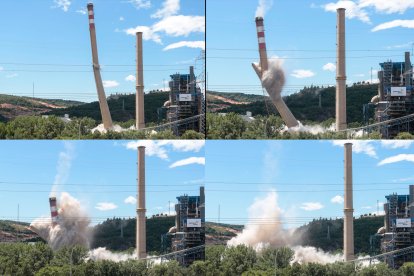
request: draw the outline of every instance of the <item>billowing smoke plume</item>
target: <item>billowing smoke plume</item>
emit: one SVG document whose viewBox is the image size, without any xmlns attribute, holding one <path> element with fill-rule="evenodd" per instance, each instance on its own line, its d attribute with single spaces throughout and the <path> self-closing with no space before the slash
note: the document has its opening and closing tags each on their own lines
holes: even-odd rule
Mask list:
<svg viewBox="0 0 414 276">
<path fill-rule="evenodd" d="M 135 253 L 130 254 L 120 253 L 114 253 L 110 251 L 103 247 L 100 247 L 89 251 L 88 258 L 88 259 L 96 261 L 97 260 L 110 260 L 115 262 L 126 261 L 132 259 L 137 259 L 137 254 Z"/>
<path fill-rule="evenodd" d="M 257 198 L 253 204 L 248 208 L 249 218 L 248 223 L 240 234 L 228 241 L 228 245 L 233 246 L 240 244 L 245 244 L 251 246 L 256 249 L 259 249 L 269 245 L 278 247 L 286 245 L 290 243 L 292 235 L 282 228 L 283 226 L 280 220 L 281 215 L 281 211 L 277 204 L 277 195 L 274 190 L 262 199 Z"/>
<path fill-rule="evenodd" d="M 56 250 L 62 247 L 66 246 L 81 245 L 89 248 L 91 235 L 89 226 L 91 221 L 88 214 L 82 207 L 79 201 L 71 196 L 67 193 L 63 192 L 57 202 L 58 204 L 58 214 L 59 218 L 56 225 L 53 226 L 50 218 L 44 218 L 46 217 L 39 218 L 33 221 L 30 226 L 39 236 L 46 240 L 53 250 Z"/>
<path fill-rule="evenodd" d="M 294 245 L 299 242 L 299 237 L 295 237 L 294 232 L 284 229 L 281 220 L 282 212 L 277 203 L 277 193 L 273 190 L 264 198 L 256 198 L 254 203 L 249 208 L 249 219 L 242 232 L 235 237 L 228 241 L 227 246 L 234 246 L 240 244 L 242 244 L 253 247 L 257 251 L 259 251 L 265 247 L 280 247 L 287 246 L 292 248 L 295 252 L 295 254 L 293 262 L 303 263 L 314 262 L 323 264 L 343 260 L 343 256 L 339 254 L 333 255 L 313 247 L 306 247 Z"/>
<path fill-rule="evenodd" d="M 261 77 L 263 87 L 265 88 L 269 95 L 273 99 L 280 99 L 282 90 L 285 83 L 285 76 L 284 71 L 282 67 L 284 61 L 276 57 L 274 57 L 268 60 L 268 70 L 264 72 L 262 78 Z M 254 67 L 258 68 L 258 63 L 254 63 Z M 260 78 L 260 74 L 259 75 Z"/>
<path fill-rule="evenodd" d="M 57 171 L 51 191 L 50 196 L 56 196 L 59 186 L 65 184 L 69 176 L 70 169 L 72 164 L 72 161 L 74 157 L 74 145 L 71 143 L 66 141 L 64 144 L 65 151 L 60 152 L 57 167 Z"/>
<path fill-rule="evenodd" d="M 265 13 L 270 9 L 273 4 L 273 0 L 259 0 L 259 3 L 257 8 L 256 11 L 255 17 L 264 17 Z"/>
</svg>

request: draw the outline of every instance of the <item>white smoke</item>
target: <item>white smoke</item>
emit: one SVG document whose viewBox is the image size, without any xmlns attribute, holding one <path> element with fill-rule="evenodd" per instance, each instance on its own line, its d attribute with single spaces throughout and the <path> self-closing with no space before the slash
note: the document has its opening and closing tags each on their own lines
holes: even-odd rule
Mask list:
<svg viewBox="0 0 414 276">
<path fill-rule="evenodd" d="M 295 127 L 288 128 L 287 126 L 284 127 L 282 131 L 295 132 L 305 132 L 310 133 L 314 135 L 322 133 L 330 132 L 334 132 L 335 130 L 335 124 L 333 124 L 329 127 L 327 128 L 317 124 L 315 125 L 304 125 L 299 121 L 298 120 L 299 125 Z"/>
<path fill-rule="evenodd" d="M 270 9 L 273 4 L 273 0 L 259 0 L 258 6 L 256 10 L 255 17 L 264 17 L 265 13 Z"/>
<path fill-rule="evenodd" d="M 299 264 L 308 263 L 318 263 L 323 264 L 332 263 L 336 262 L 343 261 L 343 255 L 341 254 L 331 254 L 323 251 L 323 250 L 313 247 L 305 246 L 296 246 L 291 248 L 295 251 L 294 258 L 292 261 L 292 263 L 298 262 Z"/>
<path fill-rule="evenodd" d="M 108 260 L 116 262 L 120 262 L 130 260 L 138 260 L 136 252 L 130 254 L 126 253 L 120 253 L 112 252 L 103 247 L 99 247 L 88 252 L 88 256 L 86 260 L 91 260 L 95 261 L 100 260 Z M 152 264 L 159 264 L 161 263 L 161 259 L 154 256 L 147 256 Z M 163 260 L 163 262 L 168 262 L 168 260 Z"/>
<path fill-rule="evenodd" d="M 110 130 L 119 133 L 127 131 L 136 130 L 135 125 L 132 125 L 132 126 L 128 128 L 124 128 L 119 125 L 113 125 L 113 128 Z M 99 124 L 99 125 L 92 129 L 91 130 L 92 134 L 93 133 L 96 131 L 98 131 L 100 133 L 107 133 L 108 130 L 106 129 L 105 128 L 103 124 Z M 154 134 L 158 133 L 154 130 L 152 130 L 151 129 L 150 134 Z"/>
<path fill-rule="evenodd" d="M 81 245 L 89 248 L 91 239 L 90 218 L 86 211 L 82 207 L 81 203 L 76 199 L 64 191 L 57 202 L 58 206 L 58 219 L 57 224 L 53 226 L 50 218 L 41 217 L 33 221 L 30 226 L 39 236 L 46 240 L 52 249 L 56 250 L 65 246 Z"/>
<path fill-rule="evenodd" d="M 66 141 L 65 140 L 64 145 L 65 150 L 59 153 L 59 157 L 57 167 L 57 171 L 51 191 L 50 196 L 55 196 L 58 190 L 59 185 L 61 185 L 65 184 L 69 176 L 70 169 L 72 164 L 72 160 L 74 159 L 74 146 L 75 145 L 70 142 Z"/>
<path fill-rule="evenodd" d="M 263 198 L 256 198 L 254 202 L 248 209 L 249 219 L 242 232 L 235 237 L 228 241 L 227 246 L 235 246 L 239 244 L 242 244 L 253 247 L 256 251 L 260 251 L 266 247 L 282 247 L 287 246 L 293 249 L 295 253 L 293 262 L 303 263 L 314 262 L 324 264 L 343 260 L 343 256 L 339 254 L 335 255 L 328 253 L 314 247 L 306 247 L 294 245 L 299 242 L 299 237 L 294 236 L 294 230 L 285 230 L 281 221 L 282 217 L 282 210 L 278 207 L 277 200 L 277 195 L 276 191 L 272 191 Z"/>
<path fill-rule="evenodd" d="M 88 255 L 88 259 L 96 261 L 97 260 L 108 260 L 116 262 L 125 261 L 132 259 L 137 259 L 137 255 L 133 253 L 132 254 L 122 253 L 115 253 L 110 251 L 103 247 L 100 247 L 89 251 Z"/>
</svg>

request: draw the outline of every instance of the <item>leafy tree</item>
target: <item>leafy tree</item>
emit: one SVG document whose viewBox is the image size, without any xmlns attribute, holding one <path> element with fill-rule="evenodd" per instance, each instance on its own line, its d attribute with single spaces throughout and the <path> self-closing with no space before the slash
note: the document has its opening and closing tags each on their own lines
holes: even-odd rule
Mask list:
<svg viewBox="0 0 414 276">
<path fill-rule="evenodd" d="M 230 247 L 226 248 L 223 255 L 223 259 L 221 264 L 221 268 L 225 276 L 226 275 L 239 275 L 253 267 L 253 266 L 256 261 L 256 252 L 250 247 L 243 245 L 236 245 L 238 246 Z"/>
</svg>

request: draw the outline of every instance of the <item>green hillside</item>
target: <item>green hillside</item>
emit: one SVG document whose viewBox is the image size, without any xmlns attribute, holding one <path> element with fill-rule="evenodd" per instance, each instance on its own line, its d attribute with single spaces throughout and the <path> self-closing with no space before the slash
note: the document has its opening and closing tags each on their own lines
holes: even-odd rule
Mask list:
<svg viewBox="0 0 414 276">
<path fill-rule="evenodd" d="M 305 246 L 313 246 L 331 252 L 343 249 L 343 219 L 337 219 L 333 220 L 329 219 L 321 219 L 319 220 L 315 220 L 304 226 L 298 228 L 295 233 L 301 236 L 301 244 Z M 371 250 L 370 241 L 370 237 L 376 233 L 378 229 L 384 225 L 384 216 L 367 216 L 354 219 L 354 235 L 355 253 L 365 253 L 369 254 L 374 253 L 379 253 L 379 248 L 378 239 L 373 245 L 373 251 Z"/>
<path fill-rule="evenodd" d="M 284 97 L 285 102 L 297 119 L 301 121 L 306 121 L 321 122 L 335 117 L 335 87 L 322 88 L 313 86 L 306 87 L 297 93 Z M 254 115 L 261 115 L 278 114 L 278 113 L 268 97 L 257 95 L 253 95 L 237 93 L 225 93 L 208 91 L 208 106 L 210 109 L 210 100 L 213 107 L 221 106 L 220 110 L 214 110 L 225 113 L 233 112 L 243 114 L 250 110 Z M 369 103 L 373 96 L 377 95 L 377 85 L 355 85 L 347 88 L 347 122 L 363 122 L 363 105 Z M 246 104 L 232 104 L 213 97 L 214 95 L 240 102 L 250 102 Z M 321 94 L 321 109 L 319 106 L 319 94 Z"/>
<path fill-rule="evenodd" d="M 120 122 L 125 122 L 132 119 L 135 119 L 135 93 L 130 95 L 121 95 L 115 99 L 111 98 L 108 101 L 109 108 L 113 121 Z M 98 101 L 70 107 L 63 109 L 50 111 L 50 112 L 46 114 L 62 116 L 68 114 L 72 117 L 88 117 L 100 122 L 101 120 L 101 115 Z M 169 96 L 168 92 L 159 92 L 153 93 L 145 94 L 144 98 L 145 110 L 145 121 L 148 123 L 154 123 L 158 122 L 157 109 L 163 106 L 164 102 L 168 100 Z"/>
</svg>

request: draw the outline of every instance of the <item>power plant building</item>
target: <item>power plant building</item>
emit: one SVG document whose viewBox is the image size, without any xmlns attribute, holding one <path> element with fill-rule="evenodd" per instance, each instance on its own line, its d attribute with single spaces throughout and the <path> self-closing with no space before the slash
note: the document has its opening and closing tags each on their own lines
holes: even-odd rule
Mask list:
<svg viewBox="0 0 414 276">
<path fill-rule="evenodd" d="M 200 187 L 200 196 L 191 196 L 185 195 L 177 197 L 178 202 L 175 206 L 176 216 L 175 225 L 170 229 L 168 233 L 162 236 L 162 246 L 165 251 L 170 251 L 175 252 L 189 249 L 195 247 L 205 245 L 205 202 L 204 187 Z M 188 266 L 197 260 L 205 260 L 205 253 L 204 249 L 191 252 L 191 251 L 176 255 L 176 259 L 182 266 Z"/>
<path fill-rule="evenodd" d="M 384 122 L 390 120 L 397 119 L 414 113 L 414 103 L 413 76 L 412 65 L 410 59 L 410 53 L 406 51 L 404 62 L 392 62 L 391 60 L 381 63 L 380 64 L 381 69 L 378 73 L 379 85 L 378 94 L 372 98 L 371 102 L 375 107 L 375 120 L 378 122 Z M 414 135 L 414 122 L 406 121 L 402 121 L 395 124 L 389 124 L 381 128 L 382 137 L 388 139 L 393 138 L 401 132 L 408 132 Z"/>
<path fill-rule="evenodd" d="M 169 95 L 169 100 L 163 105 L 167 110 L 166 114 L 168 122 L 173 122 L 183 120 L 203 113 L 202 109 L 203 95 L 200 88 L 196 85 L 197 81 L 194 72 L 194 67 L 190 65 L 190 70 L 189 74 L 182 74 L 178 73 L 170 75 L 171 79 L 169 83 L 170 92 Z M 184 124 L 175 124 L 172 130 L 175 135 L 180 136 L 187 130 L 202 131 L 202 125 L 199 120 L 195 120 L 192 122 L 187 122 Z"/>
<path fill-rule="evenodd" d="M 379 229 L 378 233 L 381 237 L 381 251 L 384 253 L 405 248 L 414 245 L 414 185 L 410 185 L 409 190 L 409 195 L 402 195 L 392 194 L 385 197 L 387 201 L 384 205 L 385 216 L 384 219 L 384 226 Z M 387 256 L 385 260 L 388 265 L 393 268 L 398 268 L 406 262 L 414 262 L 414 253 L 412 252 L 409 254 L 398 254 Z"/>
</svg>

